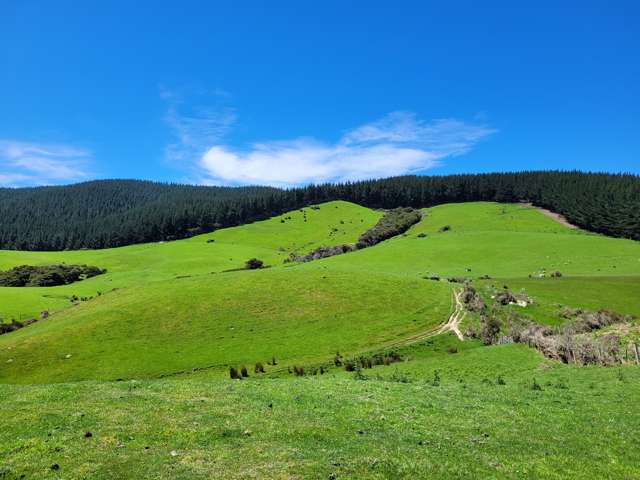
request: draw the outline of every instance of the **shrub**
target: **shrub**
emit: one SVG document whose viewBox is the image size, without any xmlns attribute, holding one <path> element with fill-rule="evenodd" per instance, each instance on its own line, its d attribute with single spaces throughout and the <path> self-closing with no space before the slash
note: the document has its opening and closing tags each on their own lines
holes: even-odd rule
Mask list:
<svg viewBox="0 0 640 480">
<path fill-rule="evenodd" d="M 449 225 L 445 225 L 438 230 L 441 232 L 446 232 L 451 230 L 451 226 Z"/>
<path fill-rule="evenodd" d="M 422 232 L 418 234 L 417 237 L 418 238 L 423 238 L 427 237 L 427 234 L 423 232 Z"/>
<path fill-rule="evenodd" d="M 321 246 L 306 254 L 301 256 L 298 256 L 292 253 L 291 259 L 292 261 L 305 262 L 316 260 L 346 253 L 355 250 L 354 246 L 346 244 L 335 246 Z"/>
<path fill-rule="evenodd" d="M 303 366 L 299 367 L 294 365 L 293 367 L 293 371 L 296 377 L 297 376 L 303 376 L 305 375 L 305 371 Z"/>
<path fill-rule="evenodd" d="M 21 265 L 6 271 L 0 271 L 0 286 L 11 287 L 47 287 L 70 284 L 105 273 L 107 271 L 94 266 L 80 265 L 74 265 L 58 264 L 60 265 L 37 266 Z"/>
<path fill-rule="evenodd" d="M 230 378 L 233 379 L 241 379 L 241 377 L 236 368 L 234 367 L 230 367 L 229 372 Z"/>
<path fill-rule="evenodd" d="M 466 283 L 463 292 L 462 290 L 461 299 L 467 309 L 473 312 L 483 312 L 485 309 L 485 303 L 483 300 L 473 287 Z"/>
<path fill-rule="evenodd" d="M 346 371 L 351 372 L 356 370 L 356 363 L 352 360 L 348 360 L 344 363 L 344 367 Z"/>
<path fill-rule="evenodd" d="M 504 306 L 508 305 L 512 303 L 517 303 L 517 299 L 510 291 L 506 290 L 502 292 L 501 292 L 495 296 L 495 301 Z"/>
<path fill-rule="evenodd" d="M 454 354 L 458 352 L 458 349 L 456 347 L 452 346 L 450 346 L 447 351 L 451 354 Z"/>
<path fill-rule="evenodd" d="M 497 318 L 492 315 L 482 315 L 480 322 L 480 333 L 479 331 L 480 338 L 485 345 L 490 345 L 496 342 L 498 335 L 500 331 L 500 324 L 497 319 Z"/>
<path fill-rule="evenodd" d="M 342 364 L 342 357 L 339 352 L 336 352 L 336 354 L 334 358 L 334 362 L 335 366 L 341 366 Z"/>
<path fill-rule="evenodd" d="M 241 376 L 245 378 L 249 376 L 248 371 L 246 367 L 247 366 L 242 366 L 241 369 Z"/>
<path fill-rule="evenodd" d="M 263 261 L 260 260 L 256 258 L 248 259 L 245 263 L 245 269 L 250 270 L 255 269 L 259 269 L 263 267 Z"/>
<path fill-rule="evenodd" d="M 357 368 L 354 373 L 353 378 L 356 380 L 368 380 L 369 378 L 365 375 L 362 372 L 361 368 Z"/>
<path fill-rule="evenodd" d="M 261 373 L 265 373 L 265 370 L 263 365 L 261 362 L 257 362 L 255 365 L 254 369 L 254 373 L 258 374 Z"/>
<path fill-rule="evenodd" d="M 11 323 L 1 323 L 0 321 L 0 335 L 2 334 L 9 333 L 24 327 L 24 323 L 14 320 L 16 319 L 12 319 Z"/>
<path fill-rule="evenodd" d="M 467 281 L 468 280 L 464 277 L 451 277 L 446 280 L 451 283 L 456 283 L 465 284 Z"/>
<path fill-rule="evenodd" d="M 396 368 L 393 373 L 389 378 L 389 381 L 400 383 L 410 383 L 411 379 L 404 373 L 399 372 Z"/>
</svg>

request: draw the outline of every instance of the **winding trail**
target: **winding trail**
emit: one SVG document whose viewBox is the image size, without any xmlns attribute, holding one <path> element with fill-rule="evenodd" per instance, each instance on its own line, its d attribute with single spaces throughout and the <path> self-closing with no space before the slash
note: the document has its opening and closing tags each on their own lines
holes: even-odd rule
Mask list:
<svg viewBox="0 0 640 480">
<path fill-rule="evenodd" d="M 401 347 L 416 343 L 446 332 L 451 331 L 455 333 L 459 340 L 463 341 L 464 337 L 458 326 L 467 314 L 461 299 L 463 290 L 453 290 L 452 297 L 454 309 L 449 317 L 447 322 L 423 332 L 389 343 L 384 344 L 384 348 L 395 347 Z"/>
<path fill-rule="evenodd" d="M 435 335 L 443 333 L 447 331 L 452 331 L 455 333 L 459 340 L 463 341 L 464 337 L 459 328 L 459 325 L 466 315 L 466 311 L 461 300 L 462 290 L 453 290 L 453 297 L 455 305 L 453 313 L 450 316 L 447 322 L 436 331 Z"/>
</svg>

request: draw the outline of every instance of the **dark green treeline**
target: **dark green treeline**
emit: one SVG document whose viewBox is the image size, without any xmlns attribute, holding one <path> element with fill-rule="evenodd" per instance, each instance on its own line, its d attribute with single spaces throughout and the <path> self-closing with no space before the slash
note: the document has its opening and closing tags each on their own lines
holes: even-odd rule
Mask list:
<svg viewBox="0 0 640 480">
<path fill-rule="evenodd" d="M 286 190 L 267 187 L 216 187 L 169 184 L 130 180 L 103 180 L 65 186 L 12 189 L 0 189 L 0 249 L 53 250 L 114 247 L 137 243 L 182 238 L 224 227 L 255 221 L 315 203 L 340 199 L 374 208 L 425 207 L 452 202 L 481 201 L 515 202 L 526 201 L 564 215 L 571 222 L 585 229 L 609 235 L 640 240 L 640 177 L 636 175 L 546 171 L 435 176 L 405 176 L 349 183 L 316 185 Z"/>
</svg>

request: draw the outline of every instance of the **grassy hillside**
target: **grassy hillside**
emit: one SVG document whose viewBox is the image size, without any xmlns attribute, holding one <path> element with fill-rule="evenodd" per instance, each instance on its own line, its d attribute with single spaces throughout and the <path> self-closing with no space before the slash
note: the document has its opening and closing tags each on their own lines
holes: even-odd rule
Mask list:
<svg viewBox="0 0 640 480">
<path fill-rule="evenodd" d="M 354 353 L 435 327 L 448 315 L 450 308 L 449 288 L 445 285 L 416 280 L 397 281 L 384 275 L 361 275 L 328 270 L 315 265 L 301 267 L 225 273 L 150 284 L 107 294 L 51 318 L 0 338 L 0 381 L 27 383 L 93 379 L 144 378 L 173 374 L 198 368 L 209 368 L 226 377 L 229 365 L 253 367 L 256 362 L 266 362 L 275 356 L 282 366 L 330 361 L 337 350 Z"/>
<path fill-rule="evenodd" d="M 429 274 L 475 278 L 484 275 L 500 278 L 526 278 L 545 269 L 548 273 L 557 270 L 568 276 L 613 276 L 628 275 L 635 276 L 640 274 L 640 243 L 631 240 L 617 239 L 581 232 L 563 226 L 534 209 L 519 205 L 505 205 L 481 202 L 440 206 L 424 210 L 424 219 L 407 232 L 407 236 L 393 239 L 372 249 L 362 250 L 344 258 L 334 258 L 327 261 L 377 271 L 411 276 Z M 444 232 L 439 230 L 448 225 L 450 229 Z M 422 239 L 419 234 L 427 234 Z"/>
<path fill-rule="evenodd" d="M 42 310 L 58 311 L 70 306 L 69 296 L 96 296 L 98 292 L 107 292 L 112 290 L 180 277 L 206 274 L 243 267 L 245 261 L 253 257 L 261 258 L 267 265 L 279 265 L 292 253 L 305 252 L 323 244 L 354 243 L 362 232 L 374 225 L 382 214 L 350 203 L 337 201 L 326 203 L 320 208 L 307 208 L 265 221 L 227 229 L 181 241 L 136 245 L 112 249 L 59 252 L 40 252 L 0 251 L 0 271 L 19 265 L 44 265 L 58 263 L 95 265 L 108 270 L 107 274 L 67 286 L 51 288 L 0 288 L 0 316 L 5 319 L 34 317 Z"/>
<path fill-rule="evenodd" d="M 424 280 L 425 275 L 474 277 L 487 274 L 497 278 L 482 284 L 507 285 L 530 294 L 536 302 L 521 313 L 544 323 L 559 323 L 558 305 L 613 309 L 624 313 L 639 314 L 640 244 L 629 240 L 613 239 L 569 229 L 527 206 L 483 203 L 438 206 L 424 211 L 424 219 L 405 234 L 371 248 L 306 264 L 282 263 L 290 252 L 305 252 L 320 245 L 354 242 L 359 234 L 375 223 L 381 214 L 344 202 L 333 202 L 264 221 L 172 243 L 141 245 L 109 250 L 53 253 L 2 252 L 4 268 L 22 263 L 88 263 L 109 269 L 107 274 L 68 286 L 47 288 L 0 288 L 1 308 L 25 314 L 51 305 L 62 310 L 48 320 L 0 337 L 0 381 L 26 383 L 98 379 L 145 378 L 172 375 L 203 369 L 213 375 L 224 376 L 229 366 L 252 365 L 277 357 L 282 368 L 297 364 L 330 363 L 336 350 L 351 354 L 378 349 L 390 343 L 428 331 L 445 322 L 451 310 L 451 283 Z M 273 267 L 256 271 L 224 271 L 239 266 L 254 255 Z M 558 279 L 531 279 L 527 276 L 561 269 L 565 277 Z M 104 294 L 72 306 L 66 295 L 93 295 L 99 290 Z"/>
<path fill-rule="evenodd" d="M 425 208 L 423 219 L 403 235 L 359 251 L 302 264 L 283 262 L 292 253 L 302 254 L 319 246 L 352 243 L 383 214 L 345 202 L 333 202 L 264 221 L 179 241 L 96 251 L 53 252 L 0 252 L 0 269 L 22 264 L 85 263 L 108 269 L 107 274 L 66 286 L 46 288 L 0 288 L 0 311 L 4 317 L 33 315 L 45 308 L 55 312 L 50 318 L 0 337 L 0 402 L 11 413 L 0 417 L 0 478 L 236 478 L 640 478 L 639 408 L 640 370 L 634 366 L 605 368 L 567 366 L 547 359 L 525 345 L 482 346 L 478 341 L 434 334 L 453 311 L 452 292 L 460 284 L 424 279 L 432 275 L 468 277 L 483 295 L 504 287 L 527 294 L 535 301 L 517 314 L 550 325 L 562 323 L 559 308 L 609 309 L 640 316 L 640 243 L 571 230 L 530 207 L 479 202 Z M 353 373 L 332 365 L 336 349 L 346 357 L 380 351 L 393 345 L 404 361 Z M 326 374 L 296 378 L 286 370 L 294 365 L 327 369 Z M 228 380 L 228 367 L 246 365 L 251 377 L 242 381 Z M 237 270 L 249 257 L 261 258 L 270 268 L 249 271 Z M 257 361 L 266 365 L 266 374 L 252 373 Z M 72 305 L 70 295 L 94 297 Z M 563 278 L 548 278 L 557 269 Z M 275 355 L 278 365 L 265 364 Z"/>
</svg>

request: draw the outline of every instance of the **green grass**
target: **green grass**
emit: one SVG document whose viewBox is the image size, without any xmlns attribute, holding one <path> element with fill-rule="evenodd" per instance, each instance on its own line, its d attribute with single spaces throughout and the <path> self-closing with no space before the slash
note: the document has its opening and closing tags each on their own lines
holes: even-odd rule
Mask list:
<svg viewBox="0 0 640 480">
<path fill-rule="evenodd" d="M 382 275 L 356 275 L 349 273 L 328 271 L 317 265 L 309 264 L 300 267 L 224 273 L 155 284 L 110 293 L 16 332 L 0 337 L 0 381 L 25 383 L 96 379 L 141 378 L 172 374 L 195 368 L 209 368 L 226 377 L 229 365 L 252 367 L 258 361 L 265 363 L 274 356 L 284 365 L 330 361 L 337 350 L 356 353 L 435 327 L 448 315 L 450 307 L 449 289 L 446 285 L 414 280 L 399 281 Z"/>
<path fill-rule="evenodd" d="M 94 296 L 99 292 L 107 292 L 117 288 L 125 288 L 162 280 L 172 280 L 177 277 L 200 275 L 243 267 L 245 261 L 253 257 L 261 258 L 268 265 L 279 265 L 292 253 L 305 252 L 323 244 L 354 243 L 360 234 L 375 224 L 382 214 L 347 202 L 337 201 L 324 204 L 318 209 L 306 208 L 264 221 L 228 229 L 179 241 L 136 245 L 113 249 L 53 252 L 0 251 L 0 270 L 5 270 L 21 264 L 42 265 L 59 263 L 95 265 L 108 270 L 107 274 L 70 285 L 52 288 L 12 288 L 0 287 L 0 316 L 6 320 L 12 318 L 23 319 L 37 316 L 41 310 L 57 311 L 69 307 L 71 296 Z M 279 222 L 285 217 L 292 217 L 284 223 Z M 215 243 L 206 243 L 210 239 L 214 239 Z"/>
<path fill-rule="evenodd" d="M 594 311 L 609 309 L 625 315 L 631 315 L 640 318 L 640 277 L 635 276 L 617 277 L 586 277 L 575 277 L 532 279 L 520 279 L 496 280 L 476 282 L 487 295 L 493 290 L 502 288 L 506 284 L 513 292 L 526 294 L 534 300 L 533 304 L 523 308 L 516 306 L 507 307 L 520 315 L 527 316 L 536 322 L 555 326 L 563 321 L 558 314 L 563 307 L 578 308 Z"/>
<path fill-rule="evenodd" d="M 184 240 L 95 251 L 61 252 L 0 252 L 0 269 L 22 264 L 85 263 L 109 269 L 106 275 L 60 288 L 0 288 L 0 316 L 26 318 L 46 308 L 54 312 L 51 318 L 0 338 L 0 452 L 0 479 L 11 478 L 324 478 L 640 478 L 639 407 L 640 369 L 634 366 L 612 368 L 563 366 L 522 345 L 484 347 L 469 338 L 462 343 L 450 334 L 423 338 L 446 320 L 451 311 L 452 283 L 424 280 L 424 275 L 467 276 L 486 294 L 491 286 L 527 293 L 535 302 L 526 308 L 507 307 L 538 322 L 553 325 L 563 322 L 557 313 L 562 306 L 611 310 L 640 317 L 640 243 L 568 229 L 529 206 L 486 203 L 444 205 L 424 210 L 425 217 L 405 234 L 364 250 L 303 264 L 282 263 L 292 253 L 303 253 L 322 245 L 350 243 L 379 220 L 381 213 L 344 202 L 333 202 L 271 219 Z M 346 357 L 379 351 L 394 345 L 406 361 L 353 374 L 334 367 L 325 375 L 296 378 L 286 371 L 288 366 L 330 366 L 337 349 Z M 227 379 L 229 366 L 248 366 L 252 378 L 237 382 Z M 271 268 L 234 272 L 250 257 L 261 258 Z M 560 279 L 528 277 L 557 270 L 564 274 Z M 256 361 L 264 363 L 268 373 L 257 377 L 252 370 Z M 72 307 L 69 295 L 95 297 Z M 275 355 L 278 366 L 265 365 Z"/>
<path fill-rule="evenodd" d="M 623 276 L 640 274 L 640 244 L 634 241 L 589 234 L 567 228 L 548 218 L 536 210 L 518 205 L 502 206 L 497 203 L 476 203 L 439 206 L 425 210 L 425 218 L 413 227 L 405 237 L 397 237 L 374 248 L 356 252 L 344 259 L 335 257 L 326 261 L 342 264 L 348 264 L 386 273 L 411 276 L 433 274 L 443 276 L 460 276 L 474 278 L 484 275 L 500 278 L 526 278 L 545 269 L 548 273 L 557 270 L 568 276 Z M 438 232 L 446 218 L 452 218 L 450 231 Z M 458 225 L 467 218 L 471 227 L 463 228 Z M 512 224 L 524 226 L 522 230 L 511 231 Z M 506 216 L 500 213 L 503 207 L 512 213 Z M 427 233 L 425 238 L 417 237 L 421 233 Z"/>
<path fill-rule="evenodd" d="M 11 407 L 11 414 L 0 417 L 0 445 L 4 454 L 0 467 L 5 478 L 143 478 L 191 479 L 206 478 L 333 478 L 346 479 L 391 478 L 639 478 L 640 452 L 637 435 L 640 417 L 637 401 L 640 390 L 640 370 L 630 367 L 604 368 L 549 367 L 537 353 L 520 346 L 469 348 L 456 354 L 432 353 L 399 366 L 379 367 L 365 372 L 369 380 L 361 381 L 344 372 L 300 379 L 140 381 L 120 382 L 91 382 L 37 386 L 0 386 L 0 400 Z M 397 382 L 399 368 L 411 377 L 408 383 Z M 441 383 L 433 387 L 433 370 L 440 370 Z M 430 346 L 412 347 L 414 355 Z M 534 378 L 543 390 L 531 390 Z M 60 471 L 49 470 L 54 462 L 60 465 Z M 498 375 L 506 384 L 497 385 Z"/>
</svg>

